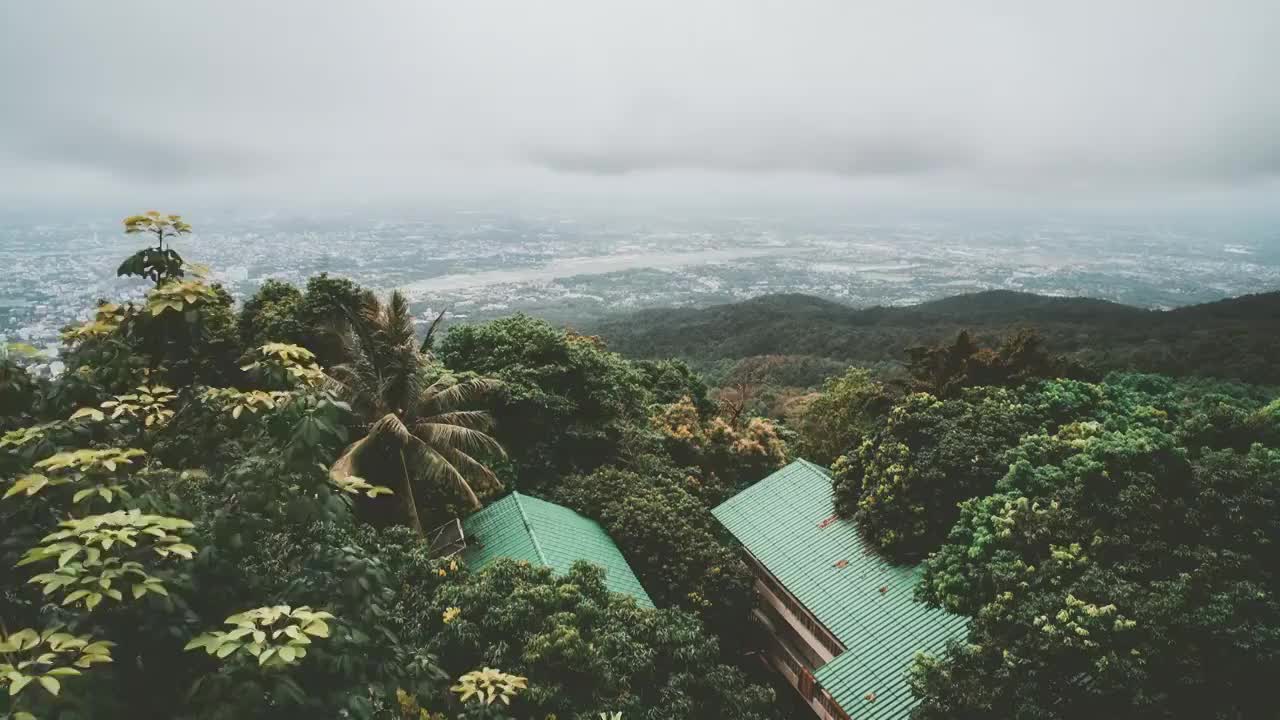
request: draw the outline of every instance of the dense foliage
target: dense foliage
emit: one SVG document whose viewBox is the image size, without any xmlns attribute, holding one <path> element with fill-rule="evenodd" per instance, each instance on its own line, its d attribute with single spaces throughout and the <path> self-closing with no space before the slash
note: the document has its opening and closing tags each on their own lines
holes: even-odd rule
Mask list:
<svg viewBox="0 0 1280 720">
<path fill-rule="evenodd" d="M 899 560 L 916 560 L 938 545 L 955 519 L 957 501 L 989 492 L 1006 463 L 1003 456 L 1025 431 L 1038 425 L 1034 409 L 1021 402 L 1015 392 L 999 388 L 974 388 L 957 400 L 940 400 L 926 393 L 911 394 L 889 412 L 887 419 L 873 435 L 835 463 L 837 510 L 856 519 L 862 529 L 884 552 Z"/>
<path fill-rule="evenodd" d="M 1035 331 L 1021 330 L 1006 338 L 995 348 L 982 347 L 972 339 L 967 331 L 961 331 L 952 343 L 933 347 L 914 347 L 907 350 L 906 369 L 909 375 L 911 389 L 944 398 L 956 397 L 964 388 L 983 386 L 1015 387 L 1036 379 L 1075 377 L 1086 378 L 1091 373 L 1079 363 L 1063 357 L 1053 356 L 1045 350 L 1042 339 Z"/>
<path fill-rule="evenodd" d="M 1261 390 L 1237 384 L 1202 381 L 1174 381 L 1164 376 L 1119 374 L 1097 383 L 1069 380 L 1038 381 L 1017 389 L 988 386 L 964 389 L 958 398 L 942 400 L 926 393 L 909 394 L 890 411 L 877 430 L 835 463 L 837 508 L 858 521 L 871 540 L 892 557 L 902 560 L 917 560 L 940 545 L 958 515 L 957 502 L 990 493 L 1010 462 L 1008 454 L 1025 435 L 1054 431 L 1066 423 L 1092 421 L 1124 427 L 1136 422 L 1153 422 L 1192 449 L 1203 447 L 1247 449 L 1252 439 L 1261 439 L 1260 415 L 1269 396 Z"/>
<path fill-rule="evenodd" d="M 652 422 L 662 440 L 662 447 L 677 466 L 695 468 L 698 473 L 692 478 L 691 489 L 709 505 L 713 506 L 781 467 L 787 461 L 787 447 L 774 424 L 765 418 L 755 417 L 749 419 L 741 415 L 725 417 L 700 413 L 696 402 L 686 396 L 674 403 L 654 406 Z"/>
<path fill-rule="evenodd" d="M 742 671 L 721 662 L 715 640 L 707 637 L 696 618 L 678 610 L 642 610 L 631 599 L 608 593 L 600 569 L 579 562 L 565 577 L 554 577 L 548 569 L 502 560 L 479 575 L 450 574 L 434 598 L 431 617 L 441 619 L 430 649 L 458 670 L 489 662 L 529 677 L 530 689 L 518 701 L 529 717 L 598 719 L 601 713 L 621 712 L 624 718 L 670 719 L 737 718 L 752 719 L 769 717 L 774 693 L 747 681 Z"/>
<path fill-rule="evenodd" d="M 839 376 L 827 380 L 818 392 L 809 398 L 797 415 L 795 424 L 799 439 L 797 454 L 813 462 L 823 465 L 830 465 L 850 448 L 857 448 L 867 436 L 873 433 L 897 398 L 895 391 L 878 380 L 865 368 L 851 368 Z"/>
<path fill-rule="evenodd" d="M 635 429 L 643 426 L 652 397 L 647 388 L 648 373 L 606 349 L 598 339 L 558 329 L 541 320 L 520 315 L 479 325 L 454 327 L 436 347 L 437 356 L 453 371 L 469 371 L 502 381 L 505 391 L 494 409 L 498 437 L 518 467 L 520 488 L 539 488 L 571 472 L 586 472 L 621 459 L 631 443 L 638 442 Z"/>
<path fill-rule="evenodd" d="M 928 562 L 920 593 L 929 602 L 975 618 L 968 643 L 953 646 L 944 659 L 918 665 L 916 681 L 924 700 L 921 718 L 1035 717 L 1224 718 L 1266 717 L 1275 707 L 1271 684 L 1280 670 L 1280 560 L 1274 540 L 1280 536 L 1280 451 L 1256 445 L 1248 451 L 1209 450 L 1195 457 L 1168 432 L 1138 423 L 1126 428 L 1086 422 L 1065 425 L 1055 433 L 1030 436 L 1010 455 L 1012 464 L 992 495 L 966 501 L 946 544 Z"/>
<path fill-rule="evenodd" d="M 598 520 L 621 548 L 646 589 L 658 605 L 683 607 L 698 613 L 713 630 L 730 633 L 742 623 L 750 609 L 751 576 L 738 554 L 721 540 L 722 531 L 707 507 L 685 488 L 693 478 L 662 473 L 653 463 L 640 463 L 641 472 L 607 467 L 590 474 L 570 477 L 558 489 L 552 499 Z M 742 638 L 729 634 L 730 642 L 740 642 Z"/>
</svg>

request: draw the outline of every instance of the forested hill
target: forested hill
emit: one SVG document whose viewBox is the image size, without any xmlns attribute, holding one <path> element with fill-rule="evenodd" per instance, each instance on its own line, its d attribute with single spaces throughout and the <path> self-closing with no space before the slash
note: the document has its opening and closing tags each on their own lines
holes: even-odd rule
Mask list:
<svg viewBox="0 0 1280 720">
<path fill-rule="evenodd" d="M 698 364 L 763 355 L 811 356 L 861 364 L 901 360 L 906 347 L 936 344 L 966 329 L 988 345 L 1016 328 L 1035 327 L 1054 352 L 1068 353 L 1103 368 L 1131 367 L 1177 374 L 1200 374 L 1237 378 L 1265 384 L 1280 384 L 1280 364 L 1268 361 L 1280 352 L 1280 292 L 1258 294 L 1164 311 L 1143 309 L 1097 299 L 1053 297 L 999 290 L 954 296 L 913 306 L 858 309 L 810 296 L 793 294 L 766 296 L 743 302 L 698 309 L 651 309 L 605 321 L 591 328 L 615 350 L 634 357 L 682 357 Z"/>
</svg>

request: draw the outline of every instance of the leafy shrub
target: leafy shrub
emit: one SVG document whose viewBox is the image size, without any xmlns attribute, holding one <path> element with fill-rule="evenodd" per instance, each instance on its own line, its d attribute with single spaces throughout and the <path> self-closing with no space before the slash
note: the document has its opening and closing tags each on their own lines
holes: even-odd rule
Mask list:
<svg viewBox="0 0 1280 720">
<path fill-rule="evenodd" d="M 697 612 L 714 632 L 731 632 L 745 622 L 752 603 L 750 574 L 735 550 L 720 540 L 722 529 L 705 505 L 681 486 L 681 481 L 669 475 L 649 474 L 614 468 L 603 468 L 591 474 L 568 477 L 555 492 L 554 499 L 599 522 L 617 544 L 657 605 L 673 605 Z"/>
</svg>

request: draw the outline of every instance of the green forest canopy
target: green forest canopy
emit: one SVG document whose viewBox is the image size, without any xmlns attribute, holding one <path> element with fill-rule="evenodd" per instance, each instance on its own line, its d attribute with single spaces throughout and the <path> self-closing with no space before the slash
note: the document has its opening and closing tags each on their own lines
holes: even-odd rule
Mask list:
<svg viewBox="0 0 1280 720">
<path fill-rule="evenodd" d="M 988 291 L 902 307 L 856 308 L 804 295 L 770 295 L 739 303 L 703 308 L 676 308 L 645 310 L 599 323 L 591 330 L 605 338 L 614 350 L 637 357 L 681 358 L 706 368 L 752 356 L 796 356 L 867 366 L 902 361 L 909 347 L 940 344 L 966 329 L 982 344 L 992 345 L 1022 328 L 1033 327 L 1054 351 L 1103 369 L 1133 369 L 1177 375 L 1204 375 L 1272 385 L 1280 384 L 1280 366 L 1271 360 L 1280 355 L 1280 291 L 1161 311 L 1149 310 L 1093 299 L 1043 296 L 1009 291 Z M 801 386 L 820 382 L 822 378 L 810 376 Z"/>
</svg>

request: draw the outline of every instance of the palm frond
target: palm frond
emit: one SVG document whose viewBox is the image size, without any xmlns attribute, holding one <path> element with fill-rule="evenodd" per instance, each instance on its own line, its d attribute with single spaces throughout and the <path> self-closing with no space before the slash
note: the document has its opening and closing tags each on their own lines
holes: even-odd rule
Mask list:
<svg viewBox="0 0 1280 720">
<path fill-rule="evenodd" d="M 437 451 L 428 447 L 423 453 L 424 474 L 428 480 L 435 482 L 442 480 L 448 480 L 460 494 L 464 495 L 473 508 L 478 509 L 482 506 L 474 491 L 466 479 L 452 463 Z"/>
<path fill-rule="evenodd" d="M 355 313 L 357 322 L 354 324 L 361 325 L 368 329 L 377 329 L 383 324 L 383 308 L 375 293 L 370 290 L 365 290 L 361 295 L 358 306 Z"/>
<path fill-rule="evenodd" d="M 421 439 L 408 429 L 395 413 L 389 412 L 370 425 L 365 439 L 374 442 L 388 440 L 402 448 L 418 448 L 427 441 Z"/>
<path fill-rule="evenodd" d="M 502 388 L 504 384 L 500 380 L 484 378 L 473 378 L 464 381 L 445 385 L 434 391 L 432 389 L 440 386 L 442 382 L 438 382 L 428 389 L 429 396 L 425 398 L 423 404 L 426 411 L 435 414 L 452 411 L 463 405 L 486 396 Z"/>
<path fill-rule="evenodd" d="M 412 419 L 420 417 L 423 413 L 431 386 L 430 375 L 427 364 L 426 358 L 415 350 L 412 352 L 415 369 L 405 381 L 403 405 L 407 417 Z"/>
<path fill-rule="evenodd" d="M 330 477 L 336 480 L 341 480 L 351 476 L 362 476 L 359 467 L 359 457 L 369 440 L 369 435 L 348 446 L 329 470 Z"/>
<path fill-rule="evenodd" d="M 397 290 L 391 293 L 385 312 L 385 329 L 389 344 L 398 349 L 407 345 L 416 353 L 416 340 L 412 316 L 407 299 Z"/>
<path fill-rule="evenodd" d="M 362 414 L 371 415 L 385 411 L 381 390 L 381 379 L 363 351 L 359 350 L 357 345 L 353 345 L 351 349 L 345 351 L 349 361 L 331 367 L 327 373 L 336 386 L 336 391 L 347 400 Z"/>
<path fill-rule="evenodd" d="M 501 485 L 495 473 L 485 465 L 460 450 L 450 448 L 436 451 L 446 460 L 466 479 L 472 487 L 487 491 L 498 489 Z"/>
<path fill-rule="evenodd" d="M 446 412 L 423 418 L 419 422 L 423 423 L 455 425 L 485 432 L 489 431 L 494 425 L 494 420 L 488 412 L 476 410 L 463 410 Z"/>
<path fill-rule="evenodd" d="M 435 334 L 440 325 L 445 318 L 450 307 L 446 306 L 439 313 L 430 325 L 420 346 L 420 352 L 429 357 L 433 357 L 432 351 Z"/>
<path fill-rule="evenodd" d="M 472 453 L 485 453 L 500 457 L 506 456 L 502 446 L 492 437 L 481 431 L 457 425 L 438 423 L 419 422 L 413 426 L 413 435 L 424 444 L 433 448 L 450 448 L 459 449 Z"/>
</svg>

